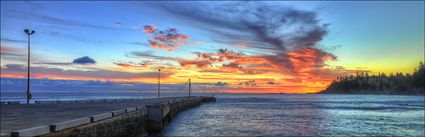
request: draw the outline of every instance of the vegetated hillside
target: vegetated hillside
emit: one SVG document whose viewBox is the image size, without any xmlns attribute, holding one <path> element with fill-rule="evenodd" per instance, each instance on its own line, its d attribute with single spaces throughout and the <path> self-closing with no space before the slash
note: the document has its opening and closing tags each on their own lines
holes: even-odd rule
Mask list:
<svg viewBox="0 0 425 137">
<path fill-rule="evenodd" d="M 420 94 L 424 95 L 425 75 L 425 67 L 423 62 L 421 61 L 416 69 L 415 69 L 413 74 L 406 73 L 406 74 L 401 73 L 391 74 L 388 75 L 383 73 L 380 73 L 376 75 L 370 75 L 367 73 L 357 74 L 355 77 L 354 75 L 343 77 L 339 77 L 331 83 L 328 88 L 319 93 L 345 94 Z"/>
</svg>

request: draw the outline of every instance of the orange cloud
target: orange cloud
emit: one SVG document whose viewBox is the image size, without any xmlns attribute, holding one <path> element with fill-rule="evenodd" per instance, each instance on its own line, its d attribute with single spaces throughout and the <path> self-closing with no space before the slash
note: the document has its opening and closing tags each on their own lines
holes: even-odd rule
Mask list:
<svg viewBox="0 0 425 137">
<path fill-rule="evenodd" d="M 157 29 L 153 26 L 144 26 L 144 31 L 147 33 L 154 33 L 156 30 Z"/>
<path fill-rule="evenodd" d="M 193 65 L 200 68 L 204 68 L 210 65 L 211 65 L 212 62 L 207 60 L 190 60 L 178 59 L 180 60 L 176 60 L 180 63 L 181 66 L 188 66 Z"/>
<path fill-rule="evenodd" d="M 212 78 L 208 78 L 206 74 L 200 74 L 200 79 L 204 79 L 206 81 L 210 81 L 210 79 L 223 80 L 228 83 L 228 87 L 222 90 L 227 92 L 229 88 L 235 91 L 245 91 L 248 89 L 257 90 L 257 92 L 276 93 L 304 93 L 317 92 L 327 87 L 336 76 L 349 74 L 352 73 L 340 68 L 330 68 L 325 64 L 329 61 L 336 60 L 335 56 L 329 53 L 319 49 L 309 47 L 287 52 L 281 52 L 275 55 L 261 56 L 248 56 L 242 53 L 232 51 L 225 49 L 220 49 L 215 53 L 208 53 L 194 52 L 197 56 L 197 58 L 192 60 L 178 60 L 182 67 L 191 66 L 197 67 L 199 73 L 209 73 Z M 242 84 L 241 79 L 245 79 L 252 82 L 249 84 Z M 223 63 L 218 66 L 214 63 Z"/>
<path fill-rule="evenodd" d="M 185 44 L 186 44 L 186 40 L 188 39 L 188 36 L 185 35 L 178 32 L 178 30 L 174 28 L 170 28 L 165 30 L 158 30 L 157 27 L 146 25 L 148 26 L 144 26 L 144 28 L 145 32 L 151 36 L 153 38 L 150 40 L 148 40 L 148 44 L 152 47 L 158 49 L 163 49 L 168 51 L 172 51 L 180 47 L 180 45 Z"/>
<path fill-rule="evenodd" d="M 161 76 L 167 83 L 180 83 L 186 80 L 190 75 L 193 83 L 212 83 L 211 85 L 199 90 L 208 91 L 208 90 L 215 91 L 239 93 L 308 93 L 317 92 L 325 89 L 336 76 L 341 76 L 350 74 L 354 72 L 341 67 L 330 67 L 325 64 L 337 58 L 333 55 L 320 49 L 308 47 L 290 51 L 279 51 L 274 55 L 250 56 L 243 53 L 225 49 L 220 49 L 213 53 L 209 53 L 193 52 L 198 58 L 190 59 L 168 58 L 147 54 L 137 53 L 142 57 L 149 57 L 161 60 L 167 60 L 181 65 L 174 65 L 154 66 L 149 62 L 136 63 L 130 62 L 115 62 L 114 64 L 121 68 L 114 70 L 92 70 L 88 71 L 76 70 L 66 70 L 54 68 L 33 67 L 32 78 L 66 79 L 69 80 L 105 80 L 119 82 L 138 82 L 151 83 L 158 77 L 156 69 L 161 68 L 162 72 Z M 6 65 L 2 70 L 2 77 L 19 78 L 25 78 L 25 69 L 21 66 Z M 135 73 L 145 67 L 153 72 L 149 72 Z M 10 51 L 10 49 L 2 47 L 2 51 Z M 136 70 L 129 72 L 124 72 L 132 69 Z"/>
<path fill-rule="evenodd" d="M 137 64 L 131 62 L 129 63 L 123 63 L 115 62 L 114 64 L 120 67 L 129 68 L 143 68 L 147 67 L 151 65 L 150 62 L 146 62 Z"/>
<path fill-rule="evenodd" d="M 325 65 L 326 62 L 332 60 L 336 60 L 335 56 L 331 54 L 318 49 L 312 48 L 304 48 L 297 51 L 287 52 L 281 52 L 280 54 L 273 56 L 267 56 L 266 59 L 269 63 L 271 65 L 279 69 L 284 73 L 291 73 L 295 75 L 302 73 L 311 73 L 314 71 L 322 69 Z"/>
</svg>

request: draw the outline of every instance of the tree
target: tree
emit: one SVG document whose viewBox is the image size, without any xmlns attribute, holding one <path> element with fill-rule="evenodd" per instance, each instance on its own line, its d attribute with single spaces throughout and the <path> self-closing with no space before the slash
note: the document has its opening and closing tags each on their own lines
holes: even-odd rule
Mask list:
<svg viewBox="0 0 425 137">
<path fill-rule="evenodd" d="M 406 73 L 406 74 L 401 73 L 391 74 L 387 76 L 385 73 L 378 73 L 378 75 L 374 75 L 370 76 L 368 73 L 363 73 L 353 76 L 353 75 L 342 77 L 337 77 L 337 80 L 332 82 L 328 88 L 321 93 L 362 93 L 385 94 L 389 93 L 392 94 L 424 94 L 425 76 L 425 66 L 423 62 L 419 62 L 419 66 L 415 69 L 413 74 Z"/>
</svg>

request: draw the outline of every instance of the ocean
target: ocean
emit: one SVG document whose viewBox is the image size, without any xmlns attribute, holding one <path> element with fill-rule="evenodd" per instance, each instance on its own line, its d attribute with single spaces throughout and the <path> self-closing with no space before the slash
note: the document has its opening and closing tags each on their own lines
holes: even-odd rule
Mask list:
<svg viewBox="0 0 425 137">
<path fill-rule="evenodd" d="M 163 136 L 425 136 L 424 96 L 373 95 L 334 95 L 312 94 L 304 95 L 258 94 L 240 95 L 225 94 L 216 96 L 218 99 L 216 103 L 209 103 L 183 112 L 176 116 L 163 132 Z"/>
<path fill-rule="evenodd" d="M 218 101 L 214 103 L 207 103 L 202 105 L 182 112 L 177 115 L 162 132 L 161 135 L 166 136 L 425 136 L 425 96 L 377 95 L 342 95 L 320 94 L 293 95 L 283 94 L 214 94 Z M 112 92 L 114 93 L 33 93 L 33 100 L 63 100 L 113 98 L 153 98 L 158 96 L 154 93 Z M 25 93 L 1 93 L 1 101 L 18 101 L 25 102 Z M 173 93 L 165 93 L 160 96 L 165 97 L 177 96 Z M 212 96 L 213 94 L 207 93 L 194 95 Z"/>
</svg>

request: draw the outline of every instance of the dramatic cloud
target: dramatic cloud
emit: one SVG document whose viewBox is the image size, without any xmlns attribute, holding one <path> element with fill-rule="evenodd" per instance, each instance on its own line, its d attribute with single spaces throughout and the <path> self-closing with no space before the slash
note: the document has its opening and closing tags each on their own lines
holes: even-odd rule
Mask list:
<svg viewBox="0 0 425 137">
<path fill-rule="evenodd" d="M 126 30 L 117 17 L 101 24 L 106 26 L 93 25 L 88 22 L 72 20 L 65 16 L 44 15 L 48 12 L 36 10 L 31 14 L 27 7 L 15 6 L 5 6 L 5 17 L 12 20 L 31 20 L 35 22 L 35 29 L 42 34 L 52 35 L 70 40 L 93 44 L 100 43 L 117 45 L 128 44 L 135 48 L 153 48 L 168 51 L 174 51 L 174 54 L 165 54 L 161 51 L 155 50 L 129 52 L 124 55 L 129 59 L 116 58 L 111 62 L 113 66 L 103 66 L 104 70 L 93 66 L 89 67 L 80 65 L 96 64 L 96 61 L 87 56 L 72 60 L 57 60 L 50 62 L 48 60 L 32 61 L 34 72 L 32 76 L 37 78 L 72 79 L 79 79 L 90 80 L 97 79 L 119 81 L 155 82 L 151 79 L 156 77 L 160 68 L 164 77 L 172 77 L 165 82 L 175 83 L 186 81 L 188 77 L 207 86 L 212 87 L 216 90 L 226 89 L 237 90 L 249 90 L 257 92 L 285 92 L 302 93 L 320 91 L 339 75 L 348 75 L 354 71 L 340 67 L 329 66 L 329 62 L 338 59 L 325 46 L 320 43 L 326 36 L 328 32 L 328 24 L 320 20 L 314 11 L 301 10 L 290 7 L 285 7 L 280 4 L 247 1 L 235 2 L 220 2 L 143 2 L 143 4 L 151 3 L 148 7 L 156 11 L 165 10 L 159 14 L 166 16 L 166 20 L 151 20 L 160 24 L 171 25 L 164 21 L 175 20 L 174 25 L 180 26 L 186 30 L 149 25 L 143 26 L 132 23 L 128 24 L 132 31 L 143 30 L 149 38 L 121 42 L 109 39 L 109 42 L 92 40 L 94 35 L 96 38 L 111 38 L 105 35 L 122 35 L 109 32 L 117 30 Z M 6 58 L 6 64 L 21 63 L 26 60 L 26 49 L 16 49 L 2 46 L 2 60 Z M 25 69 L 20 66 L 6 65 L 2 67 L 2 77 L 24 77 Z M 192 38 L 188 38 L 186 31 L 203 42 L 198 47 L 181 49 L 182 46 L 190 45 Z M 1 42 L 25 42 L 3 38 Z M 22 59 L 20 62 L 11 60 L 7 58 Z M 146 47 L 135 46 L 133 45 L 141 45 Z M 52 49 L 51 52 L 58 51 Z"/>
<path fill-rule="evenodd" d="M 226 72 L 248 74 L 281 74 L 275 76 L 286 77 L 291 77 L 282 79 L 279 83 L 289 84 L 292 80 L 292 84 L 298 83 L 297 87 L 314 87 L 315 83 L 329 82 L 339 74 L 346 74 L 346 72 L 339 71 L 328 67 L 325 63 L 338 59 L 333 54 L 319 47 L 321 40 L 328 34 L 328 24 L 322 23 L 318 18 L 315 12 L 280 6 L 276 6 L 260 2 L 222 2 L 211 5 L 211 4 L 200 2 L 195 2 L 191 3 L 163 3 L 154 5 L 191 23 L 214 35 L 214 41 L 228 45 L 233 45 L 237 47 L 248 47 L 257 53 L 266 52 L 266 54 L 258 55 L 253 54 L 247 55 L 241 52 L 237 52 L 224 49 L 218 49 L 216 53 L 210 53 L 194 52 L 198 58 L 191 60 L 187 60 L 179 61 L 182 66 L 186 66 L 191 64 L 203 68 L 204 72 Z M 242 86 L 250 86 L 257 85 L 256 80 L 250 80 L 239 84 Z M 207 67 L 221 62 L 219 69 L 209 68 Z M 277 83 L 264 81 L 260 84 L 274 85 Z M 316 87 L 327 86 L 324 84 L 320 84 Z M 305 88 L 304 90 L 313 90 Z"/>
<path fill-rule="evenodd" d="M 278 55 L 256 56 L 250 56 L 225 49 L 220 49 L 215 53 L 208 53 L 194 52 L 193 54 L 197 55 L 197 58 L 192 60 L 177 60 L 183 66 L 195 66 L 202 72 L 216 73 L 220 74 L 229 73 L 233 75 L 245 75 L 249 76 L 251 80 L 234 84 L 239 86 L 244 89 L 251 88 L 263 88 L 272 86 L 277 89 L 267 89 L 271 92 L 279 92 L 279 89 L 292 92 L 309 91 L 319 91 L 338 76 L 353 74 L 351 70 L 347 70 L 340 67 L 336 68 L 331 68 L 325 64 L 326 62 L 337 59 L 334 55 L 316 48 L 303 48 L 298 50 L 287 52 L 282 52 Z M 279 78 L 278 83 L 267 79 L 259 79 L 255 77 L 269 77 L 272 76 L 271 78 Z M 236 77 L 228 79 L 239 80 L 241 79 Z M 215 79 L 224 79 L 220 77 Z M 221 65 L 216 65 L 221 63 Z"/>
<path fill-rule="evenodd" d="M 224 49 L 220 49 L 217 54 L 195 53 L 201 58 L 208 58 L 212 61 L 219 61 L 232 60 L 236 63 L 243 65 L 251 63 L 256 60 L 258 62 L 265 63 L 279 69 L 282 73 L 296 75 L 299 71 L 296 69 L 319 69 L 323 67 L 328 60 L 336 60 L 335 56 L 317 47 L 328 31 L 327 24 L 322 24 L 317 17 L 315 12 L 295 9 L 290 7 L 274 6 L 259 2 L 224 2 L 221 4 L 210 5 L 203 3 L 186 4 L 178 3 L 165 3 L 157 6 L 167 11 L 180 17 L 185 18 L 195 24 L 197 24 L 205 30 L 214 33 L 220 39 L 229 43 L 239 43 L 244 40 L 244 45 L 253 48 L 262 49 L 269 49 L 273 55 L 263 56 L 252 56 L 248 57 L 241 53 L 230 52 Z"/>
<path fill-rule="evenodd" d="M 158 30 L 156 27 L 152 26 L 144 26 L 144 31 L 152 37 L 152 39 L 148 41 L 149 45 L 154 48 L 168 50 L 166 51 L 171 51 L 177 49 L 182 44 L 184 44 L 188 37 L 186 35 L 182 34 L 179 33 L 177 29 L 173 28 L 171 28 L 163 30 Z"/>
<path fill-rule="evenodd" d="M 327 24 L 321 24 L 315 12 L 293 9 L 295 8 L 269 5 L 259 2 L 223 2 L 223 4 L 218 4 L 210 5 L 206 3 L 196 3 L 163 3 L 155 5 L 167 11 L 180 17 L 185 18 L 193 23 L 198 25 L 208 31 L 218 35 L 226 41 L 236 43 L 244 40 L 251 45 L 255 47 L 262 48 L 271 49 L 279 51 L 287 51 L 300 48 L 313 47 L 327 34 Z"/>
<path fill-rule="evenodd" d="M 278 55 L 274 56 L 266 56 L 264 57 L 269 63 L 277 68 L 283 72 L 293 74 L 298 74 L 302 72 L 313 72 L 314 70 L 318 71 L 324 67 L 326 62 L 332 60 L 336 60 L 335 56 L 322 50 L 314 48 L 306 48 L 291 52 L 283 52 Z"/>
<path fill-rule="evenodd" d="M 72 63 L 74 64 L 87 65 L 96 64 L 96 61 L 93 59 L 87 56 L 83 56 L 85 57 L 79 57 L 81 58 L 74 59 Z"/>
</svg>

